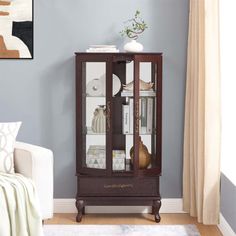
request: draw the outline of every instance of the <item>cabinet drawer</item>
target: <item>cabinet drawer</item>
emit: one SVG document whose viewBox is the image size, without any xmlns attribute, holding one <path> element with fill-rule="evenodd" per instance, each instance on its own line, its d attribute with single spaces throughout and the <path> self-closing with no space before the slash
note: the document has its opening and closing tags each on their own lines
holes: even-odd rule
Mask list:
<svg viewBox="0 0 236 236">
<path fill-rule="evenodd" d="M 159 196 L 159 177 L 151 178 L 139 178 L 121 177 L 111 178 L 99 177 L 93 178 L 95 177 L 78 177 L 78 196 Z"/>
</svg>

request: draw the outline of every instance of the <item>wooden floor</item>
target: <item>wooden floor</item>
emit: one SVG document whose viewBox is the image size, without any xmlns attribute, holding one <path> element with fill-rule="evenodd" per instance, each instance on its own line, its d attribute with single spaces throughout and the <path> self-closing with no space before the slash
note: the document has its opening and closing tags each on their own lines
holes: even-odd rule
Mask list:
<svg viewBox="0 0 236 236">
<path fill-rule="evenodd" d="M 153 215 L 149 214 L 88 214 L 83 216 L 82 222 L 80 224 L 138 224 L 157 224 L 153 220 Z M 187 214 L 161 214 L 161 222 L 158 224 L 167 224 L 171 225 L 176 224 L 195 224 L 202 236 L 222 236 L 217 226 L 206 226 L 202 224 L 197 223 L 196 219 L 191 217 Z M 54 218 L 45 222 L 45 224 L 79 224 L 75 220 L 76 214 L 54 214 Z"/>
</svg>

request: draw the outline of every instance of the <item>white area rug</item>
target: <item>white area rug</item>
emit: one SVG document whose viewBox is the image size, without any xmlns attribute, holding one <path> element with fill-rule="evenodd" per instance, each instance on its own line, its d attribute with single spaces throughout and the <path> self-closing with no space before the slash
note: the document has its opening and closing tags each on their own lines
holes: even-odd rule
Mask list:
<svg viewBox="0 0 236 236">
<path fill-rule="evenodd" d="M 195 225 L 44 225 L 44 230 L 45 236 L 201 236 L 197 229 Z"/>
</svg>

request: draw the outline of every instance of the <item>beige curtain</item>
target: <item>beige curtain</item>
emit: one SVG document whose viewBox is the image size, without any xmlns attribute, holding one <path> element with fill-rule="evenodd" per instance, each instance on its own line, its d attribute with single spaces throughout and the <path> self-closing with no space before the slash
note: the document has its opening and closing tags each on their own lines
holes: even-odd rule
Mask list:
<svg viewBox="0 0 236 236">
<path fill-rule="evenodd" d="M 183 200 L 184 210 L 192 216 L 197 216 L 199 222 L 206 224 L 218 224 L 219 219 L 220 179 L 220 85 L 219 52 L 219 13 L 218 0 L 190 0 L 189 30 L 188 47 L 187 74 L 185 114 L 184 147 L 183 180 Z"/>
</svg>

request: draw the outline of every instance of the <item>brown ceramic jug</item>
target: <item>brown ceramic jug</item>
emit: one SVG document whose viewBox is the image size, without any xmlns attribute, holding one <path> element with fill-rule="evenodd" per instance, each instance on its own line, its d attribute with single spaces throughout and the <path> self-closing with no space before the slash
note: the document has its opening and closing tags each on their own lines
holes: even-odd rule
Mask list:
<svg viewBox="0 0 236 236">
<path fill-rule="evenodd" d="M 149 165 L 151 162 L 151 154 L 149 154 L 147 147 L 144 145 L 141 139 L 141 137 L 139 137 L 139 168 L 142 169 L 146 169 Z M 133 163 L 134 152 L 134 148 L 133 146 L 130 150 L 130 152 L 131 162 Z"/>
</svg>

